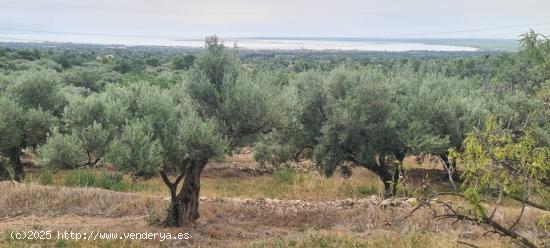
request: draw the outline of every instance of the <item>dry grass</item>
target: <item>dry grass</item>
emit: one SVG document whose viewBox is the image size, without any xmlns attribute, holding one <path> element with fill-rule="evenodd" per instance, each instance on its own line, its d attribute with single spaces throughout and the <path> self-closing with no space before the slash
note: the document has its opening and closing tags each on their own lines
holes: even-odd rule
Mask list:
<svg viewBox="0 0 550 248">
<path fill-rule="evenodd" d="M 509 247 L 512 243 L 506 239 L 488 234 L 482 229 L 469 223 L 435 220 L 426 208 L 409 217 L 405 218 L 413 206 L 390 207 L 374 204 L 352 209 L 339 209 L 330 205 L 323 205 L 310 209 L 292 209 L 288 207 L 270 209 L 234 202 L 201 202 L 200 216 L 196 224 L 183 228 L 170 228 L 149 225 L 148 216 L 153 209 L 159 219 L 163 219 L 165 214 L 167 190 L 160 178 L 132 182 L 130 176 L 124 176 L 122 182 L 125 186 L 119 189 L 127 192 L 117 192 L 92 188 L 64 187 L 67 177 L 73 176 L 74 171 L 63 171 L 51 175 L 51 180 L 44 180 L 40 171 L 28 173 L 27 184 L 0 182 L 0 233 L 10 229 L 25 230 L 63 230 L 88 231 L 92 229 L 115 232 L 130 232 L 157 231 L 177 233 L 182 231 L 191 233 L 192 239 L 188 241 L 152 241 L 143 243 L 114 241 L 91 242 L 87 241 L 46 241 L 39 243 L 24 241 L 13 241 L 6 236 L 0 239 L 0 247 L 210 247 L 432 247 L 464 247 L 456 242 L 462 240 L 484 247 Z M 265 198 L 316 200 L 352 198 L 362 198 L 382 191 L 378 177 L 364 169 L 356 169 L 353 176 L 347 179 L 337 176 L 330 178 L 311 172 L 299 174 L 287 172 L 273 175 L 254 176 L 214 169 L 203 172 L 201 196 L 214 197 Z M 529 209 L 525 212 L 525 220 L 517 227 L 521 233 L 530 233 L 529 227 L 541 216 L 539 212 Z M 518 211 L 517 207 L 507 206 L 501 208 L 497 214 L 505 223 L 511 222 Z M 230 158 L 241 163 L 247 162 L 247 156 Z M 39 181 L 50 182 L 53 186 L 38 186 Z M 102 170 L 88 170 L 96 175 L 103 174 Z M 409 166 L 420 170 L 423 166 Z M 435 180 L 437 174 L 433 173 L 431 180 Z"/>
<path fill-rule="evenodd" d="M 357 248 L 364 247 L 408 247 L 412 248 L 421 247 L 456 247 L 456 235 L 447 235 L 440 237 L 435 237 L 432 235 L 421 234 L 407 235 L 400 236 L 387 234 L 375 235 L 368 238 L 362 238 L 338 232 L 322 232 L 311 234 L 305 237 L 283 238 L 277 238 L 245 245 L 241 246 L 247 248 L 280 247 L 290 247 L 313 248 L 323 247 L 328 248 L 351 247 Z"/>
<path fill-rule="evenodd" d="M 398 233 L 383 233 L 366 237 L 361 237 L 339 232 L 316 232 L 305 236 L 295 237 L 276 238 L 249 244 L 244 244 L 236 247 L 254 248 L 273 247 L 287 247 L 316 248 L 320 247 L 329 248 L 350 247 L 357 248 L 368 247 L 385 248 L 396 247 L 417 248 L 421 247 L 432 248 L 444 248 L 469 247 L 456 242 L 458 238 L 457 232 L 451 232 L 439 235 L 427 234 L 419 233 L 402 235 Z M 479 247 L 513 247 L 513 246 L 485 239 L 478 243 Z"/>
<path fill-rule="evenodd" d="M 506 247 L 507 240 L 499 238 L 493 235 L 485 235 L 483 230 L 467 223 L 452 223 L 452 221 L 437 221 L 432 219 L 429 211 L 421 211 L 407 219 L 403 219 L 410 209 L 398 208 L 386 208 L 376 205 L 366 208 L 345 210 L 330 208 L 324 208 L 294 212 L 286 211 L 260 210 L 256 207 L 238 206 L 225 203 L 211 203 L 202 205 L 202 216 L 198 224 L 200 228 L 196 230 L 199 239 L 206 241 L 205 245 L 247 247 L 457 247 L 457 240 L 459 239 L 475 243 L 481 247 Z M 324 233 L 329 233 L 328 238 Z"/>
<path fill-rule="evenodd" d="M 144 247 L 140 242 L 132 241 L 118 240 L 108 241 L 104 240 L 96 241 L 82 240 L 78 241 L 66 240 L 56 240 L 58 239 L 35 241 L 37 240 L 14 240 L 9 237 L 9 230 L 3 233 L 4 238 L 0 238 L 0 248 L 27 247 L 65 247 L 92 248 L 96 247 L 111 248 L 137 248 Z"/>
<path fill-rule="evenodd" d="M 116 217 L 134 215 L 145 215 L 148 207 L 153 206 L 159 203 L 159 198 L 155 198 L 136 194 L 115 192 L 88 188 L 70 188 L 51 186 L 28 185 L 11 182 L 0 182 L 0 211 L 0 217 L 11 217 L 21 215 L 35 215 L 56 216 L 68 214 L 80 215 Z"/>
<path fill-rule="evenodd" d="M 228 202 L 202 202 L 200 211 L 201 217 L 195 225 L 183 228 L 166 228 L 148 225 L 146 213 L 151 206 L 162 214 L 166 203 L 163 199 L 134 193 L 124 193 L 95 189 L 67 188 L 52 186 L 24 185 L 5 182 L 0 184 L 0 191 L 5 193 L 0 197 L 0 216 L 5 217 L 0 223 L 0 230 L 5 231 L 9 229 L 28 230 L 67 230 L 86 231 L 97 228 L 105 231 L 126 232 L 160 231 L 171 232 L 190 232 L 193 238 L 187 242 L 176 241 L 136 243 L 105 242 L 99 243 L 79 242 L 76 247 L 91 247 L 95 245 L 107 247 L 135 247 L 139 245 L 157 247 L 177 247 L 190 246 L 213 247 L 227 246 L 232 247 L 408 247 L 456 247 L 458 239 L 471 241 L 482 247 L 505 247 L 508 241 L 492 235 L 484 235 L 484 230 L 466 223 L 433 220 L 429 211 L 423 210 L 408 218 L 404 218 L 412 207 L 386 207 L 374 204 L 362 208 L 342 209 L 326 206 L 308 210 L 289 211 L 289 209 L 267 209 Z M 15 241 L 4 238 L 0 243 L 0 247 L 29 246 L 36 243 Z M 42 245 L 49 248 L 58 244 L 54 242 L 47 242 Z"/>
</svg>

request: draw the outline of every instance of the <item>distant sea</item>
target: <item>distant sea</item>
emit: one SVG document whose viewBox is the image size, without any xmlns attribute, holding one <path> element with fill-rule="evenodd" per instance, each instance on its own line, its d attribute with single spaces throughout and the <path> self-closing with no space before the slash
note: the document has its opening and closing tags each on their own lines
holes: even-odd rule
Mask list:
<svg viewBox="0 0 550 248">
<path fill-rule="evenodd" d="M 467 51 L 488 50 L 509 50 L 513 48 L 517 42 L 513 40 L 451 39 L 394 39 L 372 38 L 330 38 L 324 37 L 312 38 L 308 38 L 254 37 L 256 38 L 223 38 L 224 45 L 232 47 L 235 46 L 246 49 L 268 49 L 289 50 L 302 49 L 309 50 L 382 51 L 418 51 L 422 50 L 427 51 Z M 9 42 L 42 42 L 46 41 L 51 42 L 101 44 L 112 45 L 143 46 L 167 46 L 190 47 L 204 47 L 204 38 L 140 37 L 118 36 L 85 35 L 37 34 L 0 34 L 0 41 Z"/>
</svg>

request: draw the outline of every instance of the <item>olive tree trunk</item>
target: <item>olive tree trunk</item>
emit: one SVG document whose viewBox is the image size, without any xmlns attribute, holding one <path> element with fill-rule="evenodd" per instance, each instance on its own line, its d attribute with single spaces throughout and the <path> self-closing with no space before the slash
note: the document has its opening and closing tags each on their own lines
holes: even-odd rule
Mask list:
<svg viewBox="0 0 550 248">
<path fill-rule="evenodd" d="M 200 177 L 203 170 L 206 165 L 207 161 L 192 161 L 190 166 L 187 171 L 186 171 L 182 189 L 177 196 L 177 200 L 179 205 L 179 215 L 177 221 L 178 226 L 182 226 L 187 224 L 192 223 L 200 217 L 199 213 L 200 181 Z"/>
<path fill-rule="evenodd" d="M 168 213 L 166 218 L 165 223 L 168 226 L 176 226 L 177 224 L 176 220 L 177 221 L 179 214 L 180 209 L 179 204 L 177 200 L 177 189 L 180 182 L 184 175 L 184 173 L 181 173 L 177 178 L 175 182 L 173 183 L 169 180 L 168 176 L 164 170 L 159 172 L 160 173 L 164 182 L 168 188 L 170 193 L 170 206 L 168 210 Z"/>
<path fill-rule="evenodd" d="M 165 224 L 171 226 L 183 226 L 192 223 L 199 218 L 200 186 L 200 177 L 203 170 L 206 165 L 207 161 L 191 161 L 189 165 L 186 168 L 184 172 L 179 175 L 174 183 L 170 182 L 165 172 L 161 171 L 162 177 L 169 190 L 171 202 L 169 211 Z M 183 179 L 183 185 L 178 194 L 177 190 L 182 179 Z"/>
<path fill-rule="evenodd" d="M 378 165 L 376 165 L 368 166 L 367 168 L 377 174 L 381 181 L 383 182 L 384 186 L 384 197 L 389 197 L 393 196 L 392 191 L 392 182 L 393 178 L 390 172 L 389 172 L 384 154 L 381 154 L 378 158 Z"/>
<path fill-rule="evenodd" d="M 392 188 L 392 195 L 396 195 L 397 194 L 398 186 L 400 182 L 403 171 L 403 161 L 405 157 L 405 151 L 401 150 L 395 152 L 394 155 L 397 161 L 393 177 Z"/>
<path fill-rule="evenodd" d="M 14 172 L 14 180 L 18 182 L 22 182 L 25 176 L 23 165 L 21 161 L 20 155 L 21 151 L 18 147 L 12 147 L 10 153 L 10 161 L 12 165 Z"/>
</svg>

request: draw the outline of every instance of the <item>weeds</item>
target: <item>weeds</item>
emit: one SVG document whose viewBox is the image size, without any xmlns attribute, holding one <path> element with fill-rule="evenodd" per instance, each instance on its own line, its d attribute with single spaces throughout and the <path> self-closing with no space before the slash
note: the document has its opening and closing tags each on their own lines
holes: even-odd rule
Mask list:
<svg viewBox="0 0 550 248">
<path fill-rule="evenodd" d="M 52 173 L 49 171 L 44 171 L 44 172 L 40 174 L 38 180 L 41 185 L 53 185 L 53 181 L 54 182 Z"/>
<path fill-rule="evenodd" d="M 336 177 L 328 178 L 315 172 L 300 172 L 290 169 L 282 169 L 277 171 L 271 176 L 226 177 L 220 178 L 214 178 L 206 177 L 202 179 L 202 195 L 209 197 L 263 197 L 287 199 L 348 198 L 358 198 L 376 194 L 381 191 L 381 186 L 376 176 L 362 171 L 347 179 Z M 52 173 L 47 171 L 28 173 L 25 182 L 30 183 L 36 183 L 42 185 L 101 188 L 115 191 L 130 192 L 145 192 L 163 196 L 167 194 L 166 187 L 161 180 L 155 179 L 134 181 L 130 176 L 94 169 L 79 169 Z"/>
<path fill-rule="evenodd" d="M 273 175 L 276 180 L 280 183 L 292 184 L 295 183 L 303 182 L 303 178 L 297 171 L 287 168 L 282 168 L 284 169 L 277 170 Z"/>
</svg>

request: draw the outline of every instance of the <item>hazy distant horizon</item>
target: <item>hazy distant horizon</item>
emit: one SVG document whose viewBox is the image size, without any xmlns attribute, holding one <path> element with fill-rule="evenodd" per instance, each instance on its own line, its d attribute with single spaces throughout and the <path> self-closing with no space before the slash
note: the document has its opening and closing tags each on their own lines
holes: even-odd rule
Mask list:
<svg viewBox="0 0 550 248">
<path fill-rule="evenodd" d="M 358 37 L 220 37 L 227 47 L 236 45 L 240 48 L 256 50 L 292 50 L 303 49 L 310 50 L 383 51 L 477 51 L 478 47 L 471 46 L 465 41 L 477 41 L 469 39 L 462 40 L 458 39 L 432 39 L 410 38 L 380 38 Z M 167 37 L 144 37 L 118 36 L 118 37 L 95 35 L 63 35 L 59 34 L 55 35 L 19 34 L 13 34 L 11 35 L 0 35 L 0 41 L 9 42 L 46 42 L 113 45 L 138 46 L 166 46 L 200 48 L 204 46 L 204 37 L 185 38 Z M 492 39 L 487 41 L 493 44 L 500 42 L 512 44 L 515 41 L 502 39 L 498 40 Z"/>
</svg>

